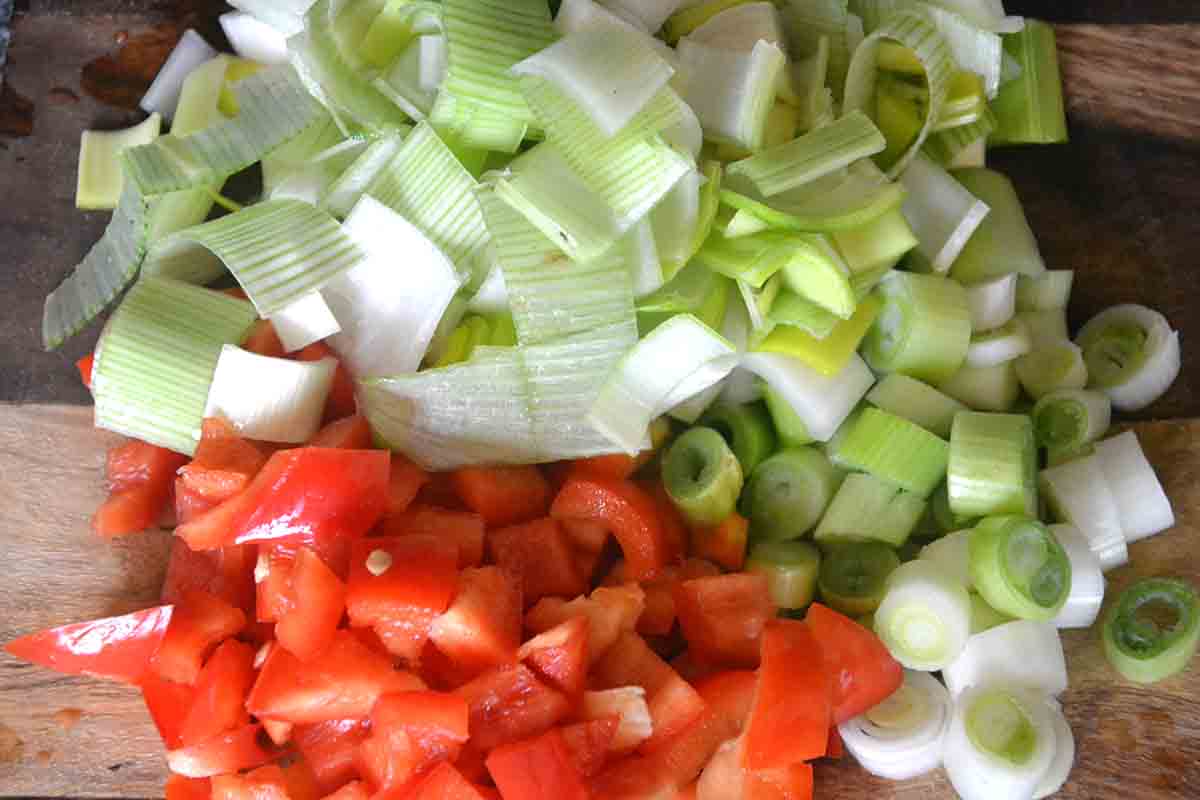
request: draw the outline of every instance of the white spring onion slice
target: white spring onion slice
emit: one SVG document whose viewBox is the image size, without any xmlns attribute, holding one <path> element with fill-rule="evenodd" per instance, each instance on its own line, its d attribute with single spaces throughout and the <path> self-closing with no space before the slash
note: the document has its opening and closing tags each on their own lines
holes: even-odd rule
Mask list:
<svg viewBox="0 0 1200 800">
<path fill-rule="evenodd" d="M 862 715 L 840 724 L 838 729 L 846 748 L 867 771 L 874 775 L 892 780 L 907 780 L 932 770 L 941 765 L 943 738 L 951 718 L 952 702 L 949 693 L 939 681 L 928 673 L 905 670 L 903 683 L 896 692 Z"/>
<path fill-rule="evenodd" d="M 342 329 L 330 342 L 355 377 L 387 376 L 415 371 L 426 354 L 433 334 L 462 281 L 447 257 L 411 223 L 367 195 L 358 202 L 342 228 L 367 256 L 362 262 L 327 284 L 322 291 Z"/>
<path fill-rule="evenodd" d="M 183 85 L 187 77 L 196 67 L 217 56 L 217 51 L 210 46 L 199 33 L 191 29 L 187 29 L 162 66 L 139 104 L 142 109 L 150 113 L 158 113 L 169 122 L 173 118 Z"/>
<path fill-rule="evenodd" d="M 1077 345 L 1067 340 L 1051 343 L 1042 343 L 1015 360 L 1014 365 L 1022 386 L 1029 395 L 1036 400 L 1054 391 L 1076 389 L 1082 389 L 1088 382 L 1088 370 L 1083 353 Z"/>
<path fill-rule="evenodd" d="M 1068 524 L 1049 525 L 1050 531 L 1063 547 L 1071 564 L 1071 588 L 1065 604 L 1051 622 L 1059 628 L 1089 628 L 1098 617 L 1105 593 L 1105 581 L 1098 556 L 1090 550 L 1087 539 L 1073 526 Z"/>
<path fill-rule="evenodd" d="M 866 400 L 877 407 L 894 415 L 908 419 L 944 439 L 950 438 L 953 419 L 958 412 L 968 410 L 965 405 L 917 379 L 898 373 L 891 373 L 882 377 L 866 396 Z"/>
<path fill-rule="evenodd" d="M 997 328 L 972 335 L 965 362 L 968 367 L 981 368 L 990 367 L 1016 360 L 1032 351 L 1032 342 L 1027 329 L 1022 321 L 1014 319 Z M 1018 377 L 1021 375 L 1021 365 L 1017 364 Z"/>
<path fill-rule="evenodd" d="M 1010 273 L 981 283 L 966 287 L 968 304 L 970 311 L 973 331 L 977 332 L 993 330 L 1006 324 L 1014 318 L 1018 277 L 1017 273 Z"/>
<path fill-rule="evenodd" d="M 1042 470 L 1039 477 L 1040 488 L 1057 520 L 1070 523 L 1088 540 L 1089 547 L 1099 558 L 1104 572 L 1128 562 L 1127 544 L 1115 496 L 1107 481 L 1097 455 L 1089 455 Z"/>
<path fill-rule="evenodd" d="M 341 330 L 337 320 L 320 292 L 316 291 L 304 296 L 278 311 L 269 318 L 286 352 L 294 352 L 337 333 Z"/>
<path fill-rule="evenodd" d="M 972 588 L 969 564 L 969 546 L 970 530 L 962 530 L 949 533 L 925 545 L 919 552 L 918 558 L 930 561 L 947 575 L 953 577 L 968 589 Z"/>
<path fill-rule="evenodd" d="M 901 565 L 888 578 L 884 599 L 875 613 L 875 631 L 885 643 L 894 658 L 910 669 L 928 671 L 941 669 L 955 660 L 963 650 L 970 632 L 970 599 L 966 588 L 929 561 L 918 559 Z"/>
<path fill-rule="evenodd" d="M 79 156 L 79 163 L 75 203 L 77 208 L 88 210 L 115 209 L 120 199 L 124 183 L 120 155 L 127 148 L 149 143 L 159 136 L 163 117 L 154 112 L 139 124 L 125 129 L 110 131 L 86 130 L 82 133 Z"/>
<path fill-rule="evenodd" d="M 1053 623 L 1028 620 L 1014 620 L 969 637 L 961 654 L 943 669 L 943 678 L 950 693 L 956 696 L 968 688 L 1000 684 L 1025 688 L 1057 696 L 1067 689 L 1068 681 L 1065 657 L 1057 627 Z"/>
<path fill-rule="evenodd" d="M 1066 308 L 1073 283 L 1074 270 L 1049 270 L 1038 276 L 1020 275 L 1018 282 L 1016 302 L 1020 311 L 1037 311 Z"/>
<path fill-rule="evenodd" d="M 1013 361 L 989 367 L 977 368 L 964 366 L 949 379 L 936 385 L 939 390 L 973 409 L 980 411 L 1003 412 L 1013 408 L 1021 394 L 1021 387 Z"/>
<path fill-rule="evenodd" d="M 337 363 L 332 357 L 316 361 L 299 361 L 258 355 L 227 344 L 222 348 L 204 411 L 205 417 L 224 417 L 245 437 L 262 441 L 298 443 L 308 440 L 320 427 L 322 415 Z"/>
<path fill-rule="evenodd" d="M 1041 800 L 1058 792 L 1065 784 L 1074 763 L 1076 750 L 1074 734 L 1058 703 L 1048 701 L 1052 718 L 1056 740 L 1056 746 L 1054 758 L 1039 782 L 1033 796 L 1034 800 Z"/>
<path fill-rule="evenodd" d="M 900 177 L 900 182 L 908 191 L 901 210 L 918 238 L 918 252 L 933 265 L 934 272 L 947 273 L 965 245 L 990 211 L 986 203 L 976 198 L 944 169 L 923 154 L 916 154 Z"/>
<path fill-rule="evenodd" d="M 767 119 L 780 77 L 786 65 L 786 55 L 774 45 L 761 41 L 748 53 L 722 49 L 684 38 L 678 46 L 682 70 L 686 77 L 683 98 L 694 110 L 708 139 L 756 150 L 764 144 Z"/>
<path fill-rule="evenodd" d="M 963 800 L 995 800 L 1015 798 L 1031 798 L 1054 759 L 1057 748 L 1057 735 L 1051 710 L 1043 698 L 1029 691 L 1001 686 L 981 686 L 964 692 L 956 701 L 953 717 L 945 738 L 943 764 L 953 786 Z"/>
<path fill-rule="evenodd" d="M 286 63 L 288 59 L 286 36 L 274 27 L 244 12 L 236 11 L 223 14 L 218 18 L 221 27 L 234 50 L 240 57 L 261 63 L 270 65 Z"/>
<path fill-rule="evenodd" d="M 1166 318 L 1158 312 L 1140 305 L 1126 304 L 1110 308 L 1098 314 L 1086 323 L 1076 337 L 1089 370 L 1089 386 L 1105 392 L 1112 400 L 1114 408 L 1123 411 L 1135 411 L 1146 407 L 1163 395 L 1174 381 L 1180 371 L 1181 359 L 1178 332 L 1172 331 Z"/>
<path fill-rule="evenodd" d="M 1098 442 L 1095 446 L 1095 456 L 1115 501 L 1126 541 L 1132 543 L 1166 530 L 1175 524 L 1175 515 L 1160 481 L 1133 431 L 1128 431 Z"/>
<path fill-rule="evenodd" d="M 741 367 L 757 375 L 765 381 L 776 395 L 788 404 L 804 424 L 813 440 L 828 441 L 874 383 L 874 377 L 864 361 L 856 353 L 842 371 L 833 376 L 824 376 L 808 367 L 798 359 L 777 353 L 751 352 L 742 357 Z"/>
</svg>

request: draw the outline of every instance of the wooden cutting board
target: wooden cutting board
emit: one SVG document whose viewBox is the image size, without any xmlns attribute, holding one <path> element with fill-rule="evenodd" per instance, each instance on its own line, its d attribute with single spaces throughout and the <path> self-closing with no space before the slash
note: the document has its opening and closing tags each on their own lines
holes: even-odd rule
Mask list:
<svg viewBox="0 0 1200 800">
<path fill-rule="evenodd" d="M 16 20 L 6 94 L 0 97 L 0 188 L 21 202 L 0 202 L 0 233 L 6 269 L 0 270 L 0 295 L 7 300 L 0 322 L 0 401 L 25 405 L 0 405 L 0 539 L 7 574 L 0 584 L 0 641 L 63 622 L 121 613 L 155 603 L 163 573 L 169 535 L 155 532 L 105 544 L 89 534 L 87 519 L 102 498 L 103 451 L 118 439 L 92 428 L 89 409 L 61 404 L 86 402 L 69 364 L 91 346 L 86 335 L 61 354 L 41 354 L 37 340 L 41 300 L 102 229 L 103 219 L 73 210 L 75 154 L 80 128 L 129 124 L 131 114 L 88 98 L 80 67 L 116 50 L 115 40 L 177 36 L 180 18 L 212 32 L 213 0 L 46 0 Z M 1185 373 L 1172 391 L 1143 415 L 1135 427 L 1178 512 L 1174 530 L 1131 547 L 1132 565 L 1109 574 L 1113 593 L 1142 575 L 1177 575 L 1200 582 L 1200 347 L 1200 274 L 1195 267 L 1200 228 L 1200 73 L 1200 8 L 1185 0 L 1064 0 L 1054 3 L 1009 1 L 1011 11 L 1052 17 L 1058 26 L 1073 141 L 1071 146 L 998 152 L 992 163 L 1014 178 L 1050 267 L 1078 270 L 1070 317 L 1076 326 L 1102 306 L 1139 301 L 1163 310 L 1183 333 Z M 158 740 L 135 691 L 100 682 L 60 677 L 0 655 L 0 797 L 160 797 L 165 768 Z M 1063 701 L 1079 745 L 1076 767 L 1060 797 L 1093 800 L 1121 795 L 1146 800 L 1200 797 L 1200 664 L 1175 679 L 1147 688 L 1124 682 L 1105 665 L 1095 632 L 1065 634 L 1072 686 Z M 874 781 L 850 762 L 820 764 L 817 797 L 826 800 L 952 798 L 954 794 L 940 774 L 902 784 Z M 23 113 L 32 106 L 32 136 L 2 139 L 13 110 Z M 13 106 L 10 90 L 32 102 Z"/>
</svg>

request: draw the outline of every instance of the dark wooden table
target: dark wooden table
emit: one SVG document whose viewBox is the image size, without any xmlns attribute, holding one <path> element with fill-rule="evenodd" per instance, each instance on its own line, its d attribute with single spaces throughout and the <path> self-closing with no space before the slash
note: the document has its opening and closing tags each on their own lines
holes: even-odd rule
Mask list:
<svg viewBox="0 0 1200 800">
<path fill-rule="evenodd" d="M 85 520 L 100 498 L 103 448 L 114 437 L 89 429 L 86 395 L 70 363 L 92 347 L 95 329 L 54 354 L 40 351 L 41 302 L 103 230 L 105 214 L 78 214 L 73 207 L 78 140 L 82 128 L 127 126 L 139 115 L 89 93 L 133 105 L 184 24 L 199 26 L 216 42 L 213 16 L 223 5 L 211 0 L 18 0 L 5 94 L 0 97 L 0 267 L 0 404 L 0 425 L 0 537 L 7 575 L 0 583 L 0 639 L 50 624 L 128 610 L 153 601 L 160 583 L 165 537 L 148 535 L 109 546 L 91 540 Z M 990 161 L 1015 180 L 1049 266 L 1078 272 L 1070 313 L 1076 326 L 1097 310 L 1118 302 L 1139 302 L 1161 309 L 1183 333 L 1184 373 L 1173 389 L 1139 418 L 1173 420 L 1136 426 L 1181 516 L 1175 531 L 1133 547 L 1134 567 L 1113 573 L 1114 588 L 1140 573 L 1172 572 L 1200 579 L 1200 373 L 1200 28 L 1200 4 L 1190 0 L 1030 0 L 1007 3 L 1010 11 L 1052 19 L 1058 31 L 1072 137 L 1071 145 L 997 152 Z M 118 687 L 54 676 L 0 656 L 0 796 L 158 797 L 163 768 L 156 740 L 134 694 Z M 1200 678 L 1193 674 L 1146 690 L 1121 683 L 1105 667 L 1093 634 L 1081 632 L 1066 636 L 1073 681 L 1067 709 L 1080 741 L 1080 761 L 1063 797 L 1095 800 L 1124 794 L 1149 800 L 1200 797 Z M 941 777 L 896 786 L 868 781 L 852 767 L 819 770 L 819 797 L 943 798 L 951 796 Z"/>
</svg>

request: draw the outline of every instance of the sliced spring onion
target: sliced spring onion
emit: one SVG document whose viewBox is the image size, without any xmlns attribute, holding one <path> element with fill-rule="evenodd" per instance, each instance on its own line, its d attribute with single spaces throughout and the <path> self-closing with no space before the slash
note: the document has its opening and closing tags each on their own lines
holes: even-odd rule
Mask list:
<svg viewBox="0 0 1200 800">
<path fill-rule="evenodd" d="M 771 309 L 771 318 L 779 323 L 756 348 L 760 351 L 780 353 L 800 359 L 822 375 L 834 375 L 841 371 L 855 353 L 860 343 L 879 313 L 881 304 L 875 296 L 869 296 L 860 303 L 849 320 L 838 320 L 831 331 L 823 338 L 816 338 L 801 327 L 787 324 L 788 320 L 782 317 L 780 297 Z"/>
<path fill-rule="evenodd" d="M 1105 593 L 1105 582 L 1099 559 L 1091 550 L 1085 537 L 1073 525 L 1057 524 L 1049 526 L 1049 530 L 1059 542 L 1071 563 L 1071 584 L 1070 591 L 1063 606 L 1051 621 L 1057 628 L 1089 628 L 1098 617 Z"/>
<path fill-rule="evenodd" d="M 1085 536 L 1092 551 L 1098 556 L 1105 571 L 1122 565 L 1128 561 L 1127 545 L 1115 497 L 1106 479 L 1098 455 L 1089 455 L 1042 470 L 1039 477 L 1040 488 L 1057 520 L 1072 524 Z"/>
<path fill-rule="evenodd" d="M 931 264 L 934 271 L 940 273 L 948 272 L 968 241 L 989 213 L 989 206 L 973 195 L 941 167 L 922 154 L 916 154 L 899 178 L 908 192 L 902 209 L 918 240 L 918 251 Z"/>
<path fill-rule="evenodd" d="M 294 352 L 339 332 L 341 328 L 321 293 L 317 291 L 304 296 L 293 302 L 270 317 L 272 325 L 286 352 Z"/>
<path fill-rule="evenodd" d="M 88 210 L 115 209 L 120 199 L 124 182 L 120 158 L 121 152 L 130 147 L 149 143 L 159 136 L 162 118 L 156 111 L 137 125 L 122 130 L 108 131 L 85 130 L 81 137 L 76 195 L 76 208 Z"/>
<path fill-rule="evenodd" d="M 968 589 L 972 589 L 973 585 L 970 572 L 970 560 L 969 549 L 972 530 L 961 530 L 948 533 L 922 547 L 918 557 L 933 562 L 947 575 L 956 578 Z"/>
<path fill-rule="evenodd" d="M 1043 698 L 1025 690 L 996 686 L 977 686 L 958 697 L 950 726 L 945 738 L 943 763 L 951 782 L 962 800 L 987 800 L 991 798 L 1031 798 L 1054 758 L 1057 745 L 1057 736 L 1050 707 Z"/>
<path fill-rule="evenodd" d="M 1014 272 L 1032 276 L 1042 275 L 1046 269 L 1033 234 L 1011 181 L 1003 175 L 992 170 L 979 168 L 955 171 L 954 177 L 962 183 L 969 192 L 989 207 L 990 211 L 971 237 L 952 266 L 951 276 L 965 284 L 974 284 Z"/>
<path fill-rule="evenodd" d="M 1019 280 L 1017 273 L 1011 273 L 977 284 L 966 287 L 967 298 L 971 316 L 973 332 L 993 330 L 1007 324 L 1014 317 Z"/>
<path fill-rule="evenodd" d="M 1054 31 L 1051 25 L 1037 20 L 1028 20 L 1022 30 L 1004 37 L 1004 50 L 1021 68 L 1020 76 L 1004 85 L 991 105 L 999 123 L 990 141 L 997 145 L 1032 143 L 1057 143 L 1067 141 L 1068 137 Z"/>
<path fill-rule="evenodd" d="M 819 450 L 809 447 L 786 448 L 759 463 L 750 475 L 742 501 L 742 512 L 750 519 L 752 532 L 756 537 L 773 540 L 796 539 L 810 530 L 821 517 L 841 482 L 842 475 Z"/>
<path fill-rule="evenodd" d="M 954 418 L 949 447 L 948 490 L 950 509 L 956 515 L 974 517 L 1002 514 L 1035 514 L 1037 510 L 1036 478 L 1037 456 L 1033 426 L 1028 416 L 1017 414 L 962 412 Z"/>
<path fill-rule="evenodd" d="M 737 457 L 720 434 L 711 428 L 698 426 L 690 429 L 673 441 L 665 453 L 662 464 L 663 485 L 675 505 L 692 525 L 709 527 L 719 525 L 734 511 L 743 483 L 743 472 Z"/>
<path fill-rule="evenodd" d="M 838 543 L 848 541 L 877 541 L 893 547 L 899 547 L 905 543 L 925 512 L 926 502 L 919 496 L 866 473 L 850 473 L 845 477 L 822 516 L 814 534 L 815 540 L 821 543 Z"/>
<path fill-rule="evenodd" d="M 251 304 L 211 290 L 161 278 L 144 277 L 132 287 L 104 330 L 94 367 L 92 388 L 97 426 L 190 455 L 198 442 L 213 373 L 223 345 L 242 341 L 256 317 Z"/>
<path fill-rule="evenodd" d="M 818 586 L 823 603 L 841 613 L 853 617 L 875 612 L 884 598 L 888 578 L 900 565 L 900 560 L 894 549 L 878 541 L 834 543 L 826 547 L 820 566 Z"/>
<path fill-rule="evenodd" d="M 1110 663 L 1125 678 L 1140 683 L 1153 683 L 1174 675 L 1185 669 L 1194 656 L 1200 643 L 1200 597 L 1192 585 L 1183 580 L 1167 578 L 1143 578 L 1129 586 L 1119 595 L 1116 603 L 1105 616 L 1103 631 L 1104 652 Z"/>
<path fill-rule="evenodd" d="M 789 404 L 787 400 L 768 386 L 763 386 L 763 400 L 771 416 L 772 424 L 782 448 L 792 448 L 810 444 L 813 440 L 809 434 L 806 426 Z"/>
<path fill-rule="evenodd" d="M 700 423 L 717 431 L 729 444 L 740 464 L 744 475 L 750 475 L 756 467 L 776 449 L 776 439 L 770 416 L 765 407 L 757 402 L 737 405 L 722 404 L 706 412 Z"/>
<path fill-rule="evenodd" d="M 1016 297 L 1016 308 L 1021 311 L 1039 311 L 1066 308 L 1073 282 L 1074 270 L 1049 270 L 1038 276 L 1019 275 Z"/>
<path fill-rule="evenodd" d="M 945 574 L 934 564 L 919 559 L 900 565 L 888 579 L 885 597 L 875 613 L 875 630 L 896 660 L 910 669 L 926 671 L 941 669 L 960 655 L 967 641 L 970 625 L 970 600 L 966 588 Z"/>
<path fill-rule="evenodd" d="M 966 358 L 966 366 L 976 368 L 984 368 L 1015 361 L 1031 352 L 1033 345 L 1027 329 L 1021 320 L 1013 319 L 998 328 L 988 331 L 973 334 Z M 1018 378 L 1021 374 L 1021 364 L 1017 363 Z"/>
<path fill-rule="evenodd" d="M 726 50 L 684 38 L 677 47 L 683 73 L 687 76 L 683 97 L 696 113 L 708 139 L 738 145 L 754 151 L 764 144 L 767 119 L 778 83 L 786 65 L 786 55 L 776 46 L 760 40 L 749 53 Z"/>
<path fill-rule="evenodd" d="M 1163 395 L 1174 381 L 1180 370 L 1181 360 L 1178 333 L 1171 330 L 1169 323 L 1162 314 L 1140 305 L 1124 304 L 1102 311 L 1086 323 L 1076 337 L 1087 365 L 1090 386 L 1108 394 L 1116 410 L 1136 411 L 1146 407 Z"/>
<path fill-rule="evenodd" d="M 1023 322 L 1029 332 L 1035 350 L 1045 346 L 1051 346 L 1061 341 L 1069 339 L 1065 309 L 1054 309 L 1049 310 L 1026 312 L 1019 312 L 1014 316 Z"/>
<path fill-rule="evenodd" d="M 770 597 L 775 606 L 782 609 L 803 609 L 811 603 L 815 595 L 821 560 L 820 551 L 809 542 L 800 541 L 757 542 L 748 553 L 744 568 L 746 572 L 764 575 L 767 579 Z"/>
<path fill-rule="evenodd" d="M 1038 621 L 1052 621 L 1064 604 L 1071 589 L 1071 565 L 1066 553 L 1051 532 L 1038 521 L 1020 515 L 984 518 L 970 535 L 970 563 L 973 585 L 992 608 L 1017 618 Z"/>
<path fill-rule="evenodd" d="M 1021 385 L 1016 373 L 1015 362 L 1007 362 L 996 366 L 981 368 L 963 367 L 948 379 L 937 384 L 939 390 L 973 409 L 980 411 L 1003 412 L 1013 408 L 1021 394 Z"/>
<path fill-rule="evenodd" d="M 742 357 L 741 367 L 757 375 L 765 381 L 782 401 L 786 402 L 804 424 L 810 436 L 817 441 L 828 441 L 875 381 L 874 376 L 860 357 L 854 355 L 844 369 L 835 376 L 823 376 L 807 367 L 797 359 L 774 353 L 751 352 Z"/>
<path fill-rule="evenodd" d="M 908 420 L 888 413 L 872 406 L 867 406 L 846 422 L 831 442 L 829 448 L 831 460 L 843 468 L 864 471 L 922 497 L 927 497 L 946 476 L 950 447 L 946 441 Z"/>
<path fill-rule="evenodd" d="M 1036 400 L 1054 391 L 1084 388 L 1088 381 L 1088 369 L 1082 350 L 1071 341 L 1063 340 L 1056 343 L 1042 343 L 1031 352 L 1018 358 L 1013 362 L 1018 377 L 1026 393 Z"/>
<path fill-rule="evenodd" d="M 956 414 L 967 409 L 963 404 L 920 381 L 899 373 L 890 373 L 882 378 L 866 396 L 866 400 L 879 409 L 917 424 L 941 438 L 950 439 L 951 427 Z"/>
<path fill-rule="evenodd" d="M 1034 800 L 1041 800 L 1056 793 L 1065 785 L 1075 760 L 1075 739 L 1071 728 L 1057 702 L 1049 704 L 1054 726 L 1056 740 L 1055 757 L 1043 775 L 1033 796 Z"/>
<path fill-rule="evenodd" d="M 898 372 L 935 383 L 949 379 L 963 365 L 969 345 L 971 325 L 965 292 L 956 282 L 940 276 L 895 272 L 882 281 L 877 289 L 885 304 L 863 344 L 863 354 L 874 370 L 882 372 Z"/>
<path fill-rule="evenodd" d="M 1097 460 L 1115 500 L 1126 542 L 1132 543 L 1164 531 L 1175 524 L 1175 515 L 1160 481 L 1145 455 L 1134 431 L 1127 431 L 1096 443 L 1095 450 Z"/>
<path fill-rule="evenodd" d="M 332 357 L 316 361 L 301 361 L 263 356 L 225 344 L 218 359 L 204 411 L 204 417 L 224 417 L 246 438 L 271 442 L 298 443 L 307 441 L 318 429 L 337 363 Z"/>
<path fill-rule="evenodd" d="M 903 684 L 891 695 L 866 713 L 840 724 L 838 730 L 846 748 L 864 768 L 873 775 L 891 780 L 906 780 L 925 774 L 941 765 L 944 735 L 952 715 L 952 701 L 944 686 L 931 674 L 905 669 Z"/>
<path fill-rule="evenodd" d="M 772 147 L 729 165 L 726 174 L 751 181 L 759 192 L 768 198 L 825 176 L 882 150 L 885 144 L 882 135 L 868 117 L 859 111 L 852 111 L 835 122 L 780 145 Z"/>
<path fill-rule="evenodd" d="M 1044 395 L 1037 401 L 1031 413 L 1038 444 L 1052 451 L 1073 451 L 1094 442 L 1108 430 L 1111 418 L 1111 404 L 1107 396 L 1099 392 L 1087 390 L 1057 390 Z"/>
<path fill-rule="evenodd" d="M 603 387 L 588 416 L 589 421 L 615 445 L 634 455 L 641 450 L 651 420 L 725 377 L 737 365 L 737 352 L 732 345 L 693 316 L 677 315 L 659 326 L 629 352 Z"/>
<path fill-rule="evenodd" d="M 1068 680 L 1065 657 L 1057 627 L 1050 623 L 1027 620 L 1015 620 L 971 636 L 960 656 L 944 668 L 943 677 L 951 694 L 957 696 L 972 688 L 1001 685 L 1021 688 L 1056 696 L 1067 690 Z"/>
<path fill-rule="evenodd" d="M 158 72 L 146 93 L 139 102 L 139 106 L 149 113 L 157 113 L 170 122 L 173 118 L 183 85 L 188 75 L 196 68 L 219 55 L 194 29 L 187 29 Z"/>
<path fill-rule="evenodd" d="M 243 58 L 269 65 L 286 63 L 288 56 L 285 35 L 270 25 L 245 12 L 235 11 L 223 14 L 218 18 L 221 27 L 235 52 Z"/>
</svg>

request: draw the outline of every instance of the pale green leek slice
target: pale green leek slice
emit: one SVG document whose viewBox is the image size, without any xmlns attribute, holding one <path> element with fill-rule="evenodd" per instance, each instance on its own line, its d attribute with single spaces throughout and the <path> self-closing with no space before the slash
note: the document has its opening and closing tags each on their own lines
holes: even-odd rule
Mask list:
<svg viewBox="0 0 1200 800">
<path fill-rule="evenodd" d="M 160 114 L 154 113 L 137 125 L 122 130 L 108 131 L 85 130 L 81 137 L 75 207 L 86 210 L 115 209 L 120 200 L 124 183 L 120 155 L 127 148 L 149 143 L 159 136 L 162 120 Z"/>
<path fill-rule="evenodd" d="M 781 75 L 786 66 L 786 56 L 778 47 L 760 40 L 749 53 L 725 50 L 684 38 L 678 48 L 682 71 L 688 76 L 682 97 L 696 112 L 708 139 L 756 150 L 764 144 L 767 119 Z"/>
<path fill-rule="evenodd" d="M 1024 30 L 1004 36 L 1004 51 L 1020 65 L 1021 75 L 1004 85 L 992 104 L 997 120 L 997 128 L 990 141 L 996 145 L 1031 143 L 1058 143 L 1067 141 L 1068 136 L 1054 30 L 1050 24 L 1036 20 L 1027 20 Z"/>
<path fill-rule="evenodd" d="M 902 210 L 918 240 L 917 250 L 930 264 L 935 272 L 946 274 L 990 211 L 987 204 L 975 197 L 947 172 L 924 155 L 919 153 L 913 157 L 900 179 L 908 192 Z"/>
<path fill-rule="evenodd" d="M 345 218 L 361 198 L 378 175 L 389 166 L 402 144 L 403 136 L 399 134 L 390 134 L 372 140 L 328 187 L 321 202 L 321 207 L 340 218 Z M 264 160 L 264 184 L 266 181 L 268 160 Z M 336 125 L 330 119 L 329 124 L 336 129 Z"/>
<path fill-rule="evenodd" d="M 989 367 L 975 368 L 964 365 L 948 379 L 935 384 L 937 389 L 975 410 L 997 412 L 1010 411 L 1021 395 L 1021 385 L 1016 372 L 1015 362 L 1011 361 Z"/>
<path fill-rule="evenodd" d="M 841 100 L 852 55 L 863 35 L 861 19 L 855 24 L 853 15 L 849 14 L 846 0 L 798 0 L 787 4 L 783 11 L 783 17 L 788 30 L 790 44 L 797 57 L 804 57 L 812 54 L 817 48 L 822 37 L 828 40 L 828 84 L 832 89 L 835 99 Z"/>
<path fill-rule="evenodd" d="M 828 447 L 830 459 L 841 468 L 863 471 L 922 497 L 927 497 L 946 476 L 950 445 L 938 436 L 903 418 L 888 413 L 873 406 L 866 406 L 849 419 L 840 429 Z"/>
<path fill-rule="evenodd" d="M 956 414 L 968 408 L 961 402 L 914 378 L 898 373 L 890 373 L 882 378 L 866 396 L 867 401 L 884 411 L 915 423 L 945 440 L 951 437 L 951 427 Z"/>
<path fill-rule="evenodd" d="M 814 539 L 823 546 L 834 543 L 857 541 L 877 541 L 895 548 L 905 543 L 925 512 L 926 502 L 920 495 L 907 491 L 892 483 L 869 474 L 856 472 L 846 475 L 815 530 Z"/>
<path fill-rule="evenodd" d="M 1011 181 L 1000 173 L 986 169 L 956 170 L 954 175 L 970 193 L 988 206 L 989 212 L 962 249 L 951 270 L 951 277 L 966 284 L 974 284 L 1014 272 L 1031 276 L 1041 275 L 1046 269 L 1033 234 Z"/>
<path fill-rule="evenodd" d="M 1124 411 L 1135 411 L 1146 407 L 1164 394 L 1178 376 L 1181 366 L 1179 333 L 1172 330 L 1168 320 L 1158 311 L 1135 304 L 1122 304 L 1104 310 L 1088 321 L 1078 333 L 1077 340 L 1086 361 L 1089 385 L 1109 394 L 1114 408 Z"/>
<path fill-rule="evenodd" d="M 863 345 L 863 355 L 874 369 L 881 372 L 899 372 L 936 384 L 951 377 L 964 363 L 970 342 L 971 325 L 965 292 L 957 283 L 941 276 L 906 273 L 892 273 L 877 287 L 885 305 Z"/>
<path fill-rule="evenodd" d="M 663 27 L 664 39 L 670 44 L 674 45 L 682 38 L 703 25 L 709 20 L 725 11 L 747 3 L 754 2 L 754 0 L 708 0 L 695 4 L 682 7 L 666 20 Z"/>
<path fill-rule="evenodd" d="M 1033 426 L 1028 415 L 963 412 L 956 415 L 951 433 L 948 474 L 949 507 L 952 513 L 959 516 L 978 517 L 1008 514 L 1036 515 L 1037 511 L 1036 477 L 1037 455 Z"/>
<path fill-rule="evenodd" d="M 1074 270 L 1049 270 L 1038 276 L 1019 275 L 1016 290 L 1016 309 L 1020 311 L 1039 311 L 1066 308 L 1073 283 Z"/>
</svg>

